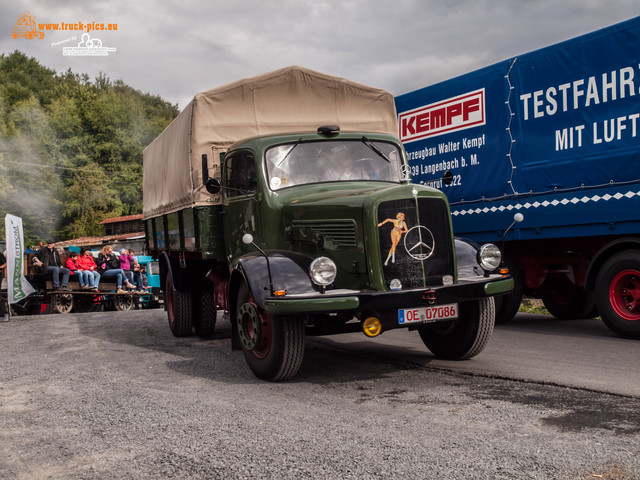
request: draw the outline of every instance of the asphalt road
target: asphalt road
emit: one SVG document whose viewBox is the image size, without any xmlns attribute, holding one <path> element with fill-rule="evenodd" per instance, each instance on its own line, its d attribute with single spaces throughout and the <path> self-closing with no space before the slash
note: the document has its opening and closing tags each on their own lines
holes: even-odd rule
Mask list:
<svg viewBox="0 0 640 480">
<path fill-rule="evenodd" d="M 564 386 L 640 398 L 640 342 L 617 337 L 599 319 L 577 320 L 559 320 L 551 316 L 521 313 L 508 324 L 496 326 L 492 338 L 483 352 L 471 361 L 459 362 L 436 359 L 426 350 L 417 333 L 404 330 L 395 330 L 385 333 L 373 340 L 366 339 L 363 334 L 353 334 L 320 338 L 320 341 L 356 352 L 407 362 L 412 364 L 469 374 Z"/>
<path fill-rule="evenodd" d="M 637 342 L 617 339 L 593 321 L 563 323 L 533 316 L 518 316 L 512 324 L 498 327 L 487 349 L 475 359 L 456 363 L 437 361 L 419 342 L 416 332 L 387 332 L 373 342 L 358 334 L 307 339 L 305 358 L 300 374 L 290 381 L 276 384 L 257 380 L 250 372 L 241 353 L 229 350 L 229 321 L 220 317 L 218 331 L 212 339 L 171 337 L 163 310 L 18 317 L 0 326 L 0 479 L 240 478 L 523 479 L 640 479 L 640 401 L 637 391 Z M 602 372 L 623 369 L 627 365 L 627 377 L 620 388 Z"/>
</svg>

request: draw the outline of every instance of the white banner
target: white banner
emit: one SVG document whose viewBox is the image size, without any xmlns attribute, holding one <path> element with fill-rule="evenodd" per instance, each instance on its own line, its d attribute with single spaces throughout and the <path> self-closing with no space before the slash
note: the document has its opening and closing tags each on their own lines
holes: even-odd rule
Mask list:
<svg viewBox="0 0 640 480">
<path fill-rule="evenodd" d="M 24 251 L 22 218 L 7 214 L 5 218 L 6 247 L 7 273 L 7 291 L 9 303 L 15 303 L 23 299 L 35 291 L 34 289 L 24 276 Z"/>
</svg>

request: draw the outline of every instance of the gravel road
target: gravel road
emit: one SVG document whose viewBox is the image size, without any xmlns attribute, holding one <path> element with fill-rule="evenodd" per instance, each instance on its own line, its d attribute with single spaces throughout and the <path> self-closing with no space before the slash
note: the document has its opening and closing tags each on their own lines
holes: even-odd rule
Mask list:
<svg viewBox="0 0 640 480">
<path fill-rule="evenodd" d="M 299 376 L 288 382 L 275 384 L 254 379 L 241 353 L 230 351 L 230 323 L 221 317 L 214 339 L 175 338 L 170 334 L 163 310 L 18 317 L 0 325 L 0 479 L 146 479 L 150 478 L 277 479 L 378 479 L 640 479 L 640 399 L 575 389 L 440 371 L 417 365 L 333 347 L 307 338 L 305 360 Z"/>
</svg>

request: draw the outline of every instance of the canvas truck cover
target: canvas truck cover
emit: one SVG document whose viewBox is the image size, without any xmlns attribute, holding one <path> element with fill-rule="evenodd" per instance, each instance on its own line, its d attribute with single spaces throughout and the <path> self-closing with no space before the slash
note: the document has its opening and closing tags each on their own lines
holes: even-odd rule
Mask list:
<svg viewBox="0 0 640 480">
<path fill-rule="evenodd" d="M 586 225 L 597 220 L 607 228 L 609 222 L 631 220 L 621 217 L 624 212 L 637 218 L 636 208 L 627 197 L 640 198 L 640 16 L 621 23 L 504 61 L 464 75 L 396 97 L 396 106 L 399 117 L 399 136 L 405 145 L 414 181 L 440 188 L 449 198 L 456 234 L 465 235 L 493 230 L 494 236 L 471 237 L 480 241 L 494 241 L 501 238 L 494 233 L 509 225 L 515 211 L 524 213 L 530 225 L 545 227 L 555 221 L 554 235 L 560 235 L 560 224 L 579 223 Z M 531 238 L 538 238 L 546 232 L 531 230 Z M 586 235 L 589 231 L 575 229 L 573 235 Z"/>
<path fill-rule="evenodd" d="M 321 125 L 338 125 L 343 130 L 379 132 L 397 135 L 397 120 L 393 96 L 389 92 L 296 66 L 292 66 L 199 93 L 173 121 L 143 152 L 143 214 L 145 219 L 191 207 L 212 204 L 212 197 L 202 185 L 202 155 L 207 154 L 209 175 L 220 179 L 220 154 L 236 141 L 254 136 L 295 132 L 315 132 Z"/>
</svg>

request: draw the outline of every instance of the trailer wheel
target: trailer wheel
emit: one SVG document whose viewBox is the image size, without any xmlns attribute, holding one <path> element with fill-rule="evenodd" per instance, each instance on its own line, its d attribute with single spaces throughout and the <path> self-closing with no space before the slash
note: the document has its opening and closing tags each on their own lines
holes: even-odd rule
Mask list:
<svg viewBox="0 0 640 480">
<path fill-rule="evenodd" d="M 523 298 L 523 280 L 521 271 L 509 259 L 505 259 L 505 265 L 508 267 L 514 281 L 514 288 L 509 294 L 494 297 L 496 314 L 495 323 L 498 324 L 505 324 L 512 320 L 518 312 Z"/>
<path fill-rule="evenodd" d="M 604 263 L 596 278 L 596 301 L 601 317 L 608 328 L 618 335 L 624 338 L 640 338 L 640 250 L 633 250 L 616 254 Z"/>
<path fill-rule="evenodd" d="M 581 287 L 572 283 L 566 275 L 556 275 L 547 278 L 543 284 L 544 292 L 541 296 L 544 305 L 551 315 L 559 319 L 571 320 L 589 318 L 594 310 L 596 300 L 594 293 L 586 291 Z"/>
<path fill-rule="evenodd" d="M 193 327 L 192 322 L 192 298 L 189 291 L 179 290 L 175 289 L 171 273 L 169 271 L 166 277 L 165 302 L 169 325 L 174 336 L 179 337 L 183 337 L 191 335 Z"/>
<path fill-rule="evenodd" d="M 55 294 L 51 296 L 51 303 L 53 306 L 53 308 L 56 313 L 67 314 L 71 312 L 73 308 L 73 296 L 70 294 Z"/>
<path fill-rule="evenodd" d="M 134 296 L 132 295 L 114 295 L 113 301 L 115 310 L 120 311 L 128 311 L 134 309 L 135 305 Z"/>
<path fill-rule="evenodd" d="M 214 290 L 212 289 L 201 290 L 197 290 L 194 294 L 193 300 L 195 305 L 193 324 L 196 334 L 202 337 L 208 337 L 213 335 L 215 330 L 217 310 Z"/>
<path fill-rule="evenodd" d="M 301 366 L 304 353 L 304 317 L 294 316 L 272 316 L 261 310 L 256 304 L 250 293 L 247 285 L 243 282 L 238 292 L 236 307 L 236 322 L 238 334 L 244 356 L 249 367 L 258 378 L 271 381 L 283 381 L 295 376 Z"/>
<path fill-rule="evenodd" d="M 418 331 L 423 342 L 428 349 L 439 358 L 451 360 L 464 360 L 474 357 L 484 349 L 490 338 L 493 331 L 495 320 L 495 306 L 493 297 L 488 297 L 459 304 L 459 314 L 458 318 L 449 322 L 441 322 L 419 326 Z"/>
</svg>

